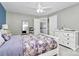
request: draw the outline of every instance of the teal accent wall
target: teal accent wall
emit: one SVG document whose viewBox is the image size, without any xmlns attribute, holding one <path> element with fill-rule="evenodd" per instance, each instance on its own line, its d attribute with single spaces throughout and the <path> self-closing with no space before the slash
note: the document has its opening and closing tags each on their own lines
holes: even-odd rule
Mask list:
<svg viewBox="0 0 79 59">
<path fill-rule="evenodd" d="M 2 26 L 2 24 L 6 24 L 6 11 L 0 2 L 0 29 Z"/>
</svg>

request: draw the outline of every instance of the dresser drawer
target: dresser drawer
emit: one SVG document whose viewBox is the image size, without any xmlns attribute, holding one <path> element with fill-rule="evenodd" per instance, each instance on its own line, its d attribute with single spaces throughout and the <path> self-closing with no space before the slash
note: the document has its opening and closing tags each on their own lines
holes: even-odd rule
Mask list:
<svg viewBox="0 0 79 59">
<path fill-rule="evenodd" d="M 65 46 L 70 47 L 70 43 L 66 41 L 62 41 L 61 44 Z"/>
<path fill-rule="evenodd" d="M 75 35 L 72 33 L 63 33 L 64 36 L 69 37 L 73 37 Z"/>
<path fill-rule="evenodd" d="M 73 49 L 75 46 L 74 42 L 67 42 L 66 44 L 68 45 L 66 46 Z"/>
<path fill-rule="evenodd" d="M 73 37 L 67 37 L 66 40 L 70 42 L 76 41 L 75 40 L 75 38 Z"/>
<path fill-rule="evenodd" d="M 67 38 L 62 38 L 64 39 L 59 41 L 62 41 L 61 44 L 66 46 L 69 47 L 72 45 L 72 42 L 74 45 L 73 41 L 74 43 L 74 39 L 73 38 L 65 37 Z"/>
</svg>

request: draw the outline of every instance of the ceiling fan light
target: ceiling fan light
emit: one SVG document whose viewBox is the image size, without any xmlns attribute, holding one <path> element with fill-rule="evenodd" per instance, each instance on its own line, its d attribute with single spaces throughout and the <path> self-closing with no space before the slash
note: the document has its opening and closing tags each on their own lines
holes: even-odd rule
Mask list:
<svg viewBox="0 0 79 59">
<path fill-rule="evenodd" d="M 37 13 L 43 13 L 45 11 L 42 9 L 37 9 Z"/>
<path fill-rule="evenodd" d="M 40 11 L 41 10 L 37 9 L 37 13 L 40 13 Z"/>
<path fill-rule="evenodd" d="M 43 9 L 41 9 L 40 11 L 42 14 L 43 10 Z"/>
</svg>

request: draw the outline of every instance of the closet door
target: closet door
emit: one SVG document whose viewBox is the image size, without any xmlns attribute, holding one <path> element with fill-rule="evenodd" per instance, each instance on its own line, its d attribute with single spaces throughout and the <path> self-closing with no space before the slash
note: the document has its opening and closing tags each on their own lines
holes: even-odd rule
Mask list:
<svg viewBox="0 0 79 59">
<path fill-rule="evenodd" d="M 40 32 L 46 34 L 48 34 L 48 18 L 41 18 L 40 25 Z"/>
<path fill-rule="evenodd" d="M 51 35 L 55 35 L 55 31 L 57 30 L 57 15 L 56 15 L 49 17 L 49 34 Z"/>
<path fill-rule="evenodd" d="M 36 35 L 40 33 L 40 19 L 34 19 L 34 35 Z"/>
</svg>

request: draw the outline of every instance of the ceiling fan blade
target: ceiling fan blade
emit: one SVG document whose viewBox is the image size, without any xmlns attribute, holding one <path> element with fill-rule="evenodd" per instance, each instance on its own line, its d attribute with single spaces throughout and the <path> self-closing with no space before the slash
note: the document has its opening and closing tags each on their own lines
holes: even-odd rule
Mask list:
<svg viewBox="0 0 79 59">
<path fill-rule="evenodd" d="M 42 7 L 42 9 L 51 9 L 53 7 Z"/>
</svg>

